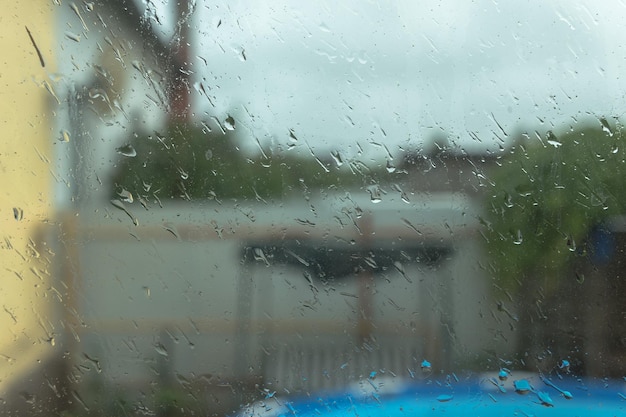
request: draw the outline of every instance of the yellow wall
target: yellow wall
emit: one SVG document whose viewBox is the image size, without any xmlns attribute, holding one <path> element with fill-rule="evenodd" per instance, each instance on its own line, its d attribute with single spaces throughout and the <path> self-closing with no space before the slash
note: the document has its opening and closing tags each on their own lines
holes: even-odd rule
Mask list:
<svg viewBox="0 0 626 417">
<path fill-rule="evenodd" d="M 0 116 L 0 307 L 0 392 L 10 384 L 19 381 L 20 377 L 32 370 L 52 354 L 53 334 L 61 332 L 53 308 L 55 296 L 52 286 L 51 268 L 52 254 L 38 243 L 46 232 L 46 220 L 52 214 L 51 170 L 53 131 L 53 114 L 57 101 L 45 86 L 55 87 L 50 75 L 54 72 L 55 59 L 53 55 L 55 38 L 53 12 L 69 5 L 56 6 L 49 0 L 14 1 L 2 0 L 0 20 Z M 28 27 L 44 59 L 45 67 L 41 66 L 39 57 L 24 27 Z M 17 221 L 14 216 L 14 208 L 23 211 L 23 218 Z"/>
</svg>

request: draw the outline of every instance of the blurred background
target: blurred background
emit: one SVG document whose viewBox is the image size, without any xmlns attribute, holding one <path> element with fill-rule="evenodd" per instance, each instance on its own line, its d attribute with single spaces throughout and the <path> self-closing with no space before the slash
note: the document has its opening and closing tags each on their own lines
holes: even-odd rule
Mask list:
<svg viewBox="0 0 626 417">
<path fill-rule="evenodd" d="M 620 2 L 532 1 L 523 6 L 484 1 L 429 5 L 412 2 L 300 3 L 281 0 L 262 6 L 253 2 L 116 0 L 100 1 L 41 0 L 7 5 L 0 31 L 5 66 L 0 70 L 4 140 L 0 148 L 2 292 L 0 355 L 0 408 L 6 415 L 225 415 L 259 399 L 341 389 L 375 375 L 419 381 L 434 375 L 477 374 L 507 369 L 610 379 L 626 375 L 626 284 L 622 276 L 626 241 L 625 150 L 622 128 L 625 95 L 623 25 L 626 6 Z"/>
</svg>

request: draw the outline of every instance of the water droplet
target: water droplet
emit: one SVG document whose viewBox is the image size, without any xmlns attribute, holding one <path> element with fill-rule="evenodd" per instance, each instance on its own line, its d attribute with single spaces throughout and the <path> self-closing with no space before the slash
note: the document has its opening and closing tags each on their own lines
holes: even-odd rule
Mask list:
<svg viewBox="0 0 626 417">
<path fill-rule="evenodd" d="M 557 138 L 555 134 L 551 131 L 548 131 L 546 135 L 548 144 L 549 144 L 555 147 L 556 148 L 560 147 L 562 144 Z"/>
<path fill-rule="evenodd" d="M 337 166 L 337 167 L 341 167 L 343 164 L 344 163 L 342 158 L 339 152 L 335 150 L 333 151 L 331 151 L 331 155 L 335 162 Z"/>
<path fill-rule="evenodd" d="M 23 218 L 23 209 L 22 209 L 18 207 L 13 207 L 13 211 L 14 219 L 17 221 L 21 221 Z"/>
<path fill-rule="evenodd" d="M 439 395 L 436 399 L 440 402 L 445 402 L 449 401 L 453 399 L 453 395 L 445 394 L 441 394 L 443 395 Z"/>
<path fill-rule="evenodd" d="M 379 203 L 382 201 L 380 188 L 376 187 L 372 187 L 367 190 L 370 195 L 370 199 L 372 203 L 377 204 L 375 203 Z"/>
<path fill-rule="evenodd" d="M 404 218 L 401 218 L 402 222 L 408 226 L 410 228 L 415 231 L 418 235 L 422 235 L 422 232 L 408 220 Z"/>
<path fill-rule="evenodd" d="M 367 64 L 368 60 L 367 53 L 364 51 L 366 50 L 360 50 L 357 57 L 358 62 L 363 65 L 366 64 Z"/>
<path fill-rule="evenodd" d="M 231 131 L 235 130 L 235 124 L 236 124 L 235 120 L 232 116 L 228 115 L 224 122 L 224 128 Z"/>
<path fill-rule="evenodd" d="M 213 154 L 212 150 L 208 149 L 205 153 L 205 159 L 207 160 L 211 160 L 213 156 Z"/>
<path fill-rule="evenodd" d="M 60 132 L 60 136 L 59 141 L 64 142 L 69 142 L 70 140 L 70 133 L 66 130 L 61 130 Z"/>
<path fill-rule="evenodd" d="M 85 31 L 89 31 L 88 27 L 81 14 L 78 8 L 75 3 L 71 2 L 69 6 L 79 19 L 81 23 L 83 28 Z"/>
<path fill-rule="evenodd" d="M 114 199 L 110 201 L 113 206 L 121 210 L 127 214 L 131 219 L 132 220 L 134 225 L 138 227 L 138 221 L 130 212 L 125 206 L 123 202 L 117 199 Z"/>
<path fill-rule="evenodd" d="M 394 268 L 404 277 L 407 282 L 412 283 L 412 281 L 407 275 L 402 263 L 398 261 L 394 261 L 393 264 Z"/>
<path fill-rule="evenodd" d="M 526 394 L 531 391 L 532 391 L 532 387 L 529 382 L 529 381 L 525 379 L 520 379 L 522 380 L 518 380 L 514 381 L 514 387 L 515 391 L 519 394 Z"/>
<path fill-rule="evenodd" d="M 131 203 L 134 201 L 132 193 L 124 189 L 123 190 L 118 193 L 118 194 L 123 202 Z"/>
<path fill-rule="evenodd" d="M 120 147 L 116 148 L 116 151 L 120 154 L 127 157 L 134 157 L 138 154 L 137 153 L 133 146 L 129 144 L 127 144 Z"/>
<path fill-rule="evenodd" d="M 576 280 L 578 283 L 579 284 L 583 284 L 585 279 L 585 278 L 584 274 L 577 272 L 575 274 Z"/>
<path fill-rule="evenodd" d="M 253 256 L 255 261 L 259 261 L 263 262 L 268 266 L 270 265 L 262 249 L 260 248 L 254 248 L 253 251 Z"/>
<path fill-rule="evenodd" d="M 501 381 L 506 381 L 508 377 L 509 373 L 509 371 L 508 370 L 503 368 L 504 369 L 500 369 L 498 377 Z"/>
<path fill-rule="evenodd" d="M 82 398 L 78 393 L 77 391 L 73 390 L 72 391 L 72 395 L 77 402 L 83 407 L 86 412 L 90 412 L 90 409 Z"/>
<path fill-rule="evenodd" d="M 613 136 L 613 132 L 606 118 L 604 117 L 600 117 L 599 120 L 602 126 L 602 130 L 610 136 L 612 137 Z"/>
<path fill-rule="evenodd" d="M 186 180 L 189 178 L 189 174 L 183 169 L 181 167 L 177 167 L 177 172 L 178 170 L 181 179 Z"/>
<path fill-rule="evenodd" d="M 392 173 L 396 171 L 396 167 L 392 165 L 391 161 L 387 159 L 386 168 L 389 173 Z"/>
<path fill-rule="evenodd" d="M 84 353 L 83 352 L 83 357 L 88 361 L 92 363 L 95 367 L 97 372 L 101 374 L 102 370 L 99 360 L 91 357 L 88 354 Z"/>
<path fill-rule="evenodd" d="M 558 367 L 565 372 L 569 372 L 570 368 L 570 363 L 568 360 L 562 359 L 558 366 Z"/>
<path fill-rule="evenodd" d="M 547 385 L 553 388 L 559 392 L 564 398 L 569 400 L 573 398 L 573 395 L 568 391 L 563 390 L 557 386 L 548 379 L 541 375 L 540 377 L 543 382 Z M 569 367 L 569 363 L 568 361 L 568 365 Z"/>
<path fill-rule="evenodd" d="M 503 385 L 499 383 L 499 381 L 494 378 L 489 378 L 488 381 L 490 382 L 499 389 L 500 392 L 505 393 L 507 392 Z"/>
<path fill-rule="evenodd" d="M 47 90 L 50 95 L 52 95 L 55 100 L 56 100 L 57 104 L 61 104 L 61 102 L 53 88 L 51 84 L 46 81 L 44 81 L 40 84 Z"/>
<path fill-rule="evenodd" d="M 505 194 L 505 203 L 504 203 L 507 208 L 512 208 L 513 206 L 512 198 L 510 194 L 506 193 Z"/>
<path fill-rule="evenodd" d="M 369 376 L 369 379 L 375 379 L 376 375 L 377 377 L 377 373 L 376 371 L 372 371 Z"/>
<path fill-rule="evenodd" d="M 65 34 L 66 37 L 71 40 L 78 43 L 79 41 L 80 43 L 80 35 L 74 33 L 69 31 L 66 31 Z"/>
<path fill-rule="evenodd" d="M 552 407 L 554 406 L 553 401 L 547 392 L 542 391 L 538 391 L 540 392 L 537 392 L 537 396 L 541 403 L 543 405 L 547 407 Z"/>
<path fill-rule="evenodd" d="M 424 359 L 420 365 L 422 370 L 425 371 L 430 371 L 432 368 L 432 366 L 430 362 Z"/>
<path fill-rule="evenodd" d="M 523 236 L 522 235 L 521 230 L 518 229 L 517 232 L 517 234 L 513 242 L 515 245 L 519 245 L 522 244 L 523 240 Z"/>
<path fill-rule="evenodd" d="M 171 225 L 163 225 L 164 229 L 173 235 L 176 239 L 180 240 L 180 237 L 175 227 Z"/>
<path fill-rule="evenodd" d="M 168 357 L 169 355 L 167 349 L 160 343 L 158 343 L 154 345 L 154 348 L 157 353 L 165 357 Z"/>
</svg>

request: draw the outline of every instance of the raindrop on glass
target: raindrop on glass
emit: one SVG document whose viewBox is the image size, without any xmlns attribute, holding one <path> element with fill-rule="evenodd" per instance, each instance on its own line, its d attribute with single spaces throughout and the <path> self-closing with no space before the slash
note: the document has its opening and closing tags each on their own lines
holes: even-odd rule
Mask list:
<svg viewBox="0 0 626 417">
<path fill-rule="evenodd" d="M 339 152 L 335 150 L 333 151 L 331 151 L 331 155 L 337 166 L 337 167 L 341 167 L 343 164 L 343 160 Z"/>
<path fill-rule="evenodd" d="M 235 120 L 232 116 L 228 115 L 224 122 L 224 128 L 231 131 L 235 130 L 235 124 L 236 124 Z"/>
<path fill-rule="evenodd" d="M 370 199 L 372 203 L 377 204 L 375 203 L 380 203 L 382 200 L 380 190 L 377 188 L 369 188 L 368 191 L 370 195 Z"/>
<path fill-rule="evenodd" d="M 127 157 L 134 157 L 138 154 L 137 153 L 133 146 L 129 144 L 127 144 L 120 147 L 116 148 L 116 151 L 120 154 Z"/>
<path fill-rule="evenodd" d="M 69 142 L 70 140 L 70 133 L 66 130 L 61 130 L 60 132 L 60 136 L 59 141 L 64 142 Z"/>
<path fill-rule="evenodd" d="M 133 203 L 134 199 L 132 193 L 131 193 L 127 190 L 123 189 L 123 190 L 118 193 L 118 194 L 120 197 L 121 201 L 129 203 Z"/>
<path fill-rule="evenodd" d="M 157 343 L 154 347 L 155 351 L 159 354 L 165 357 L 168 357 L 169 355 L 167 350 L 161 343 Z"/>
<path fill-rule="evenodd" d="M 542 391 L 538 391 L 540 392 L 537 392 L 537 396 L 543 406 L 552 407 L 554 406 L 553 401 L 547 392 Z"/>
<path fill-rule="evenodd" d="M 551 131 L 548 131 L 547 134 L 547 143 L 555 147 L 556 148 L 558 148 L 563 145 L 562 144 L 557 138 L 555 134 Z"/>
<path fill-rule="evenodd" d="M 532 388 L 528 380 L 524 379 L 520 379 L 522 380 L 518 380 L 514 381 L 514 387 L 515 391 L 519 394 L 526 394 L 531 391 L 532 391 Z"/>
<path fill-rule="evenodd" d="M 578 284 L 583 284 L 585 280 L 585 278 L 584 274 L 577 272 L 576 271 L 575 276 L 576 280 Z"/>
<path fill-rule="evenodd" d="M 65 34 L 66 38 L 78 43 L 81 39 L 80 40 L 80 35 L 74 33 L 69 31 L 66 31 Z"/>
<path fill-rule="evenodd" d="M 253 256 L 255 261 L 259 261 L 263 262 L 268 266 L 270 265 L 262 249 L 260 248 L 254 248 L 253 251 Z"/>
<path fill-rule="evenodd" d="M 602 130 L 610 136 L 613 136 L 613 132 L 606 118 L 602 117 L 598 119 L 599 120 L 602 126 Z"/>
<path fill-rule="evenodd" d="M 13 207 L 13 215 L 15 220 L 17 221 L 21 221 L 23 218 L 23 209 L 22 209 L 18 207 Z"/>
</svg>

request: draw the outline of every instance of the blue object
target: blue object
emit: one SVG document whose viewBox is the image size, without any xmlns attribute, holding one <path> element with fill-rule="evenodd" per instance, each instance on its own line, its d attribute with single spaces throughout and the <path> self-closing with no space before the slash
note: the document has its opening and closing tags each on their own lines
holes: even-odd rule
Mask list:
<svg viewBox="0 0 626 417">
<path fill-rule="evenodd" d="M 601 225 L 598 225 L 593 228 L 590 233 L 591 250 L 590 257 L 594 265 L 600 266 L 605 265 L 610 261 L 614 254 L 615 250 L 615 239 L 612 233 L 605 227 Z"/>
<path fill-rule="evenodd" d="M 272 401 L 256 403 L 242 410 L 236 417 L 286 417 L 301 416 L 322 417 L 349 416 L 372 417 L 469 416 L 491 417 L 510 416 L 606 417 L 626 416 L 626 385 L 622 380 L 608 381 L 586 381 L 574 379 L 557 379 L 558 385 L 548 377 L 536 376 L 516 380 L 515 389 L 501 390 L 494 386 L 490 377 L 467 379 L 451 385 L 449 381 L 425 380 L 418 384 L 389 379 L 389 386 L 382 382 L 370 392 L 349 389 L 339 392 L 310 395 L 300 398 L 276 399 Z M 517 395 L 514 390 L 526 391 L 529 395 Z"/>
</svg>

